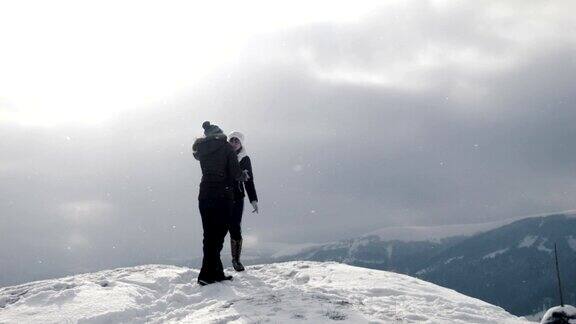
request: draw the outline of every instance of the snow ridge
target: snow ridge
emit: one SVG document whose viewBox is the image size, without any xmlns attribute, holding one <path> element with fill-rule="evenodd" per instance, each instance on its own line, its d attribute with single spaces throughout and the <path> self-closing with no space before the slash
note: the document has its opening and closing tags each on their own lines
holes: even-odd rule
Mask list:
<svg viewBox="0 0 576 324">
<path fill-rule="evenodd" d="M 377 236 L 384 240 L 389 241 L 396 240 L 408 242 L 413 241 L 428 241 L 437 242 L 448 237 L 461 236 L 470 236 L 489 231 L 512 223 L 523 219 L 543 217 L 554 215 L 563 215 L 568 218 L 576 218 L 576 210 L 566 210 L 564 211 L 551 212 L 539 214 L 518 216 L 500 220 L 482 223 L 442 225 L 432 226 L 399 226 L 387 227 L 376 230 L 366 234 L 363 236 Z"/>
<path fill-rule="evenodd" d="M 499 255 L 506 253 L 509 249 L 510 248 L 504 248 L 490 253 L 482 257 L 484 259 L 492 259 Z"/>
<path fill-rule="evenodd" d="M 405 275 L 356 267 L 332 262 L 296 262 L 249 266 L 246 272 L 237 274 L 234 281 L 201 287 L 194 282 L 199 270 L 172 266 L 154 265 L 124 268 L 37 282 L 0 289 L 0 322 L 15 323 L 29 322 L 48 323 L 108 323 L 112 322 L 135 323 L 225 323 L 292 322 L 331 323 L 335 320 L 364 323 L 413 322 L 440 323 L 529 323 L 509 314 L 501 308 L 436 285 Z"/>
</svg>

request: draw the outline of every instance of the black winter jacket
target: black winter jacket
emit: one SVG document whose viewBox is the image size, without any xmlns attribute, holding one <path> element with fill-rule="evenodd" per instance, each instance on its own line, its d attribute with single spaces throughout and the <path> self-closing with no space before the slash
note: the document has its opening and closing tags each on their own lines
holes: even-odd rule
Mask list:
<svg viewBox="0 0 576 324">
<path fill-rule="evenodd" d="M 250 158 L 248 156 L 244 156 L 239 163 L 242 170 L 247 170 L 249 178 L 246 182 L 239 181 L 234 191 L 234 199 L 238 200 L 239 199 L 243 199 L 245 196 L 245 190 L 246 190 L 250 202 L 254 201 L 258 201 L 254 183 L 254 177 Z"/>
<path fill-rule="evenodd" d="M 204 199 L 219 198 L 234 199 L 234 194 L 233 189 L 237 181 L 245 181 L 246 177 L 240 167 L 237 156 L 232 147 L 227 141 L 226 135 L 220 134 L 197 139 L 193 145 L 193 154 L 196 159 L 200 161 L 202 172 L 202 177 L 198 199 L 200 200 Z"/>
</svg>

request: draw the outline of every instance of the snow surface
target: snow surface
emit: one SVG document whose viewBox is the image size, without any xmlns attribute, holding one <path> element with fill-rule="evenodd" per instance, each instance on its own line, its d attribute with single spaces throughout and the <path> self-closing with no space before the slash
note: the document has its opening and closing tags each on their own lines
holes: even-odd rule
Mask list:
<svg viewBox="0 0 576 324">
<path fill-rule="evenodd" d="M 508 248 L 504 248 L 490 253 L 482 257 L 483 259 L 494 258 L 499 255 L 505 253 L 510 249 Z"/>
<path fill-rule="evenodd" d="M 553 252 L 554 251 L 550 248 L 547 248 L 545 245 L 548 240 L 547 238 L 542 238 L 539 245 L 538 244 L 537 250 L 544 252 L 549 253 L 549 254 Z"/>
<path fill-rule="evenodd" d="M 576 324 L 576 307 L 569 305 L 562 306 L 558 306 L 550 308 L 544 315 L 540 323 L 546 324 L 551 323 L 556 323 L 558 316 L 554 314 L 563 313 L 568 320 L 568 324 Z"/>
<path fill-rule="evenodd" d="M 567 238 L 567 242 L 571 249 L 576 252 L 576 238 L 571 236 L 568 236 Z"/>
<path fill-rule="evenodd" d="M 530 323 L 508 313 L 501 308 L 456 292 L 409 276 L 383 271 L 362 268 L 331 262 L 295 262 L 250 266 L 245 273 L 236 273 L 234 281 L 201 287 L 195 283 L 199 270 L 174 266 L 154 265 L 123 268 L 36 282 L 0 289 L 0 323 L 145 323 L 259 323 L 264 322 L 291 323 L 329 323 L 340 320 L 355 323 L 417 322 L 422 323 Z"/>
<path fill-rule="evenodd" d="M 538 238 L 538 236 L 527 235 L 518 245 L 518 248 L 528 248 L 532 246 L 536 241 Z"/>
<path fill-rule="evenodd" d="M 454 257 L 450 258 L 444 262 L 444 264 L 448 264 L 454 261 L 463 259 L 465 257 L 463 256 L 457 256 L 459 257 Z"/>
</svg>

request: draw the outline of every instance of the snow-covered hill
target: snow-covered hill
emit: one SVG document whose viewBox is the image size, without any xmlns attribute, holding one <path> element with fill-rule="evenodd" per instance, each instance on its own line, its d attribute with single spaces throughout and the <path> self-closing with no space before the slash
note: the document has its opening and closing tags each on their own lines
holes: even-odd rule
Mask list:
<svg viewBox="0 0 576 324">
<path fill-rule="evenodd" d="M 283 263 L 249 266 L 246 272 L 236 275 L 234 281 L 202 287 L 194 283 L 199 270 L 172 266 L 153 265 L 116 269 L 51 280 L 42 281 L 0 289 L 0 323 L 138 323 L 147 322 L 242 323 L 277 322 L 318 323 L 338 321 L 365 323 L 411 322 L 440 323 L 527 323 L 500 308 L 450 290 L 409 276 L 384 271 L 365 269 L 337 263 L 296 261 Z"/>
<path fill-rule="evenodd" d="M 572 211 L 565 214 L 557 214 L 535 217 L 526 217 L 514 222 L 470 236 L 442 237 L 445 233 L 460 234 L 464 233 L 463 229 L 479 229 L 478 225 L 470 227 L 464 226 L 440 227 L 436 230 L 431 230 L 428 236 L 419 234 L 419 230 L 414 231 L 412 241 L 403 238 L 404 231 L 395 236 L 398 240 L 385 240 L 386 236 L 372 235 L 304 248 L 292 255 L 285 253 L 276 258 L 277 261 L 305 260 L 325 262 L 334 261 L 368 268 L 398 272 L 419 278 L 502 307 L 510 313 L 520 316 L 540 313 L 558 302 L 555 286 L 556 278 L 553 262 L 554 243 L 557 245 L 562 280 L 567 303 L 576 304 L 576 282 L 568 279 L 576 276 L 576 264 L 573 260 L 576 250 L 576 216 Z M 484 230 L 497 223 L 487 223 Z"/>
</svg>

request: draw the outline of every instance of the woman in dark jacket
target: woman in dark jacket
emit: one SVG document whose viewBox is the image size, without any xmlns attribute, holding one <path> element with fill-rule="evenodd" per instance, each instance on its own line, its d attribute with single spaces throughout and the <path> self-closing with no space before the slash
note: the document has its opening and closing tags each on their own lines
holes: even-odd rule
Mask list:
<svg viewBox="0 0 576 324">
<path fill-rule="evenodd" d="M 240 261 L 242 246 L 241 223 L 244 205 L 245 192 L 247 192 L 249 200 L 254 209 L 253 212 L 258 213 L 258 200 L 255 188 L 251 161 L 246 152 L 244 144 L 244 137 L 242 133 L 238 132 L 234 132 L 229 135 L 229 140 L 232 147 L 237 154 L 240 166 L 244 173 L 248 175 L 248 180 L 244 181 L 238 181 L 234 189 L 234 199 L 232 211 L 232 217 L 229 224 L 230 240 L 231 244 L 232 262 L 233 266 L 236 271 L 244 271 L 244 267 Z"/>
<path fill-rule="evenodd" d="M 196 140 L 193 145 L 193 155 L 200 163 L 202 174 L 198 199 L 203 229 L 203 256 L 202 267 L 198 279 L 199 284 L 204 285 L 225 280 L 231 280 L 232 276 L 225 276 L 220 255 L 228 228 L 228 223 L 232 215 L 234 195 L 234 189 L 239 181 L 248 180 L 246 176 L 240 167 L 236 153 L 219 127 L 204 121 L 203 125 L 205 137 Z"/>
</svg>

